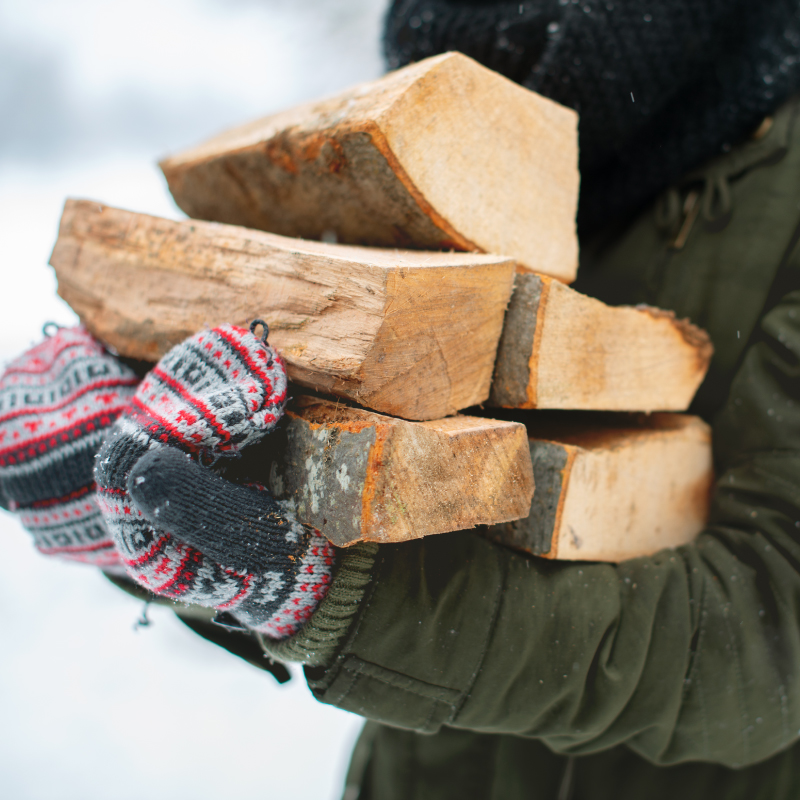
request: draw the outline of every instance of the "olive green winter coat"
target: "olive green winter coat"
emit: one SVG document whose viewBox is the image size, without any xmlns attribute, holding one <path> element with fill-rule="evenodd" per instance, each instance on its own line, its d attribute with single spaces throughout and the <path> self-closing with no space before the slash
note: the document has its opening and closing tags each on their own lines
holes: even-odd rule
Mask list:
<svg viewBox="0 0 800 800">
<path fill-rule="evenodd" d="M 800 553 L 800 130 L 793 102 L 779 112 L 766 136 L 740 145 L 688 178 L 628 227 L 584 248 L 578 288 L 613 303 L 648 303 L 672 310 L 709 331 L 716 350 L 713 365 L 692 410 L 713 423 L 717 483 L 710 523 L 694 544 L 616 565 L 550 562 L 508 550 L 469 530 L 396 545 L 358 547 L 346 552 L 332 589 L 308 625 L 289 642 L 264 644 L 277 657 L 305 661 L 308 682 L 317 698 L 375 721 L 366 726 L 351 764 L 347 797 L 373 800 L 466 798 L 590 800 L 800 798 Z"/>
</svg>

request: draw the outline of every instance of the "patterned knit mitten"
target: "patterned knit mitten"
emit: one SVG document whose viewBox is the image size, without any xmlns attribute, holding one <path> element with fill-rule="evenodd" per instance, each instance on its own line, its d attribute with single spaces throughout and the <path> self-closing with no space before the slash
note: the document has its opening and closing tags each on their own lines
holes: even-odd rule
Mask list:
<svg viewBox="0 0 800 800">
<path fill-rule="evenodd" d="M 122 571 L 120 560 L 102 519 L 94 491 L 94 462 L 105 433 L 133 396 L 138 379 L 131 370 L 107 352 L 83 327 L 61 328 L 9 364 L 0 379 L 0 504 L 18 514 L 23 525 L 33 534 L 35 545 L 41 553 L 97 566 L 112 571 Z"/>
<path fill-rule="evenodd" d="M 288 505 L 276 503 L 267 490 L 257 485 L 237 485 L 215 474 L 212 465 L 259 440 L 276 426 L 286 401 L 286 375 L 282 360 L 265 342 L 254 335 L 255 322 L 250 331 L 229 325 L 197 334 L 171 350 L 144 379 L 127 414 L 118 420 L 101 451 L 96 470 L 101 507 L 131 577 L 156 594 L 227 611 L 243 624 L 276 639 L 294 633 L 310 615 L 327 590 L 334 558 L 333 548 L 316 531 L 297 522 Z"/>
</svg>

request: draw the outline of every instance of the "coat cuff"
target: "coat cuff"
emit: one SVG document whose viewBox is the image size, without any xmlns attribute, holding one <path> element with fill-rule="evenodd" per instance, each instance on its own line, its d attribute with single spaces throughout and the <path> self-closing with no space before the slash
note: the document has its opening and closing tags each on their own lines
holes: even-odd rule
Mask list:
<svg viewBox="0 0 800 800">
<path fill-rule="evenodd" d="M 372 572 L 378 550 L 378 544 L 365 542 L 350 547 L 339 553 L 340 564 L 329 591 L 309 620 L 295 635 L 281 640 L 271 639 L 261 634 L 255 634 L 261 646 L 270 657 L 283 662 L 296 662 L 309 666 L 327 666 L 333 659 L 358 610 L 372 576 Z"/>
</svg>

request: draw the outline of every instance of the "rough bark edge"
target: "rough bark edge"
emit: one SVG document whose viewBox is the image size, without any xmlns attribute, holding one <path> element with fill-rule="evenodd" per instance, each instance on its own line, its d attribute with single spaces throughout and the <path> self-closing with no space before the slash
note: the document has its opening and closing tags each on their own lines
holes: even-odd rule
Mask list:
<svg viewBox="0 0 800 800">
<path fill-rule="evenodd" d="M 535 336 L 544 281 L 537 275 L 532 273 L 516 273 L 512 293 L 504 320 L 503 328 L 498 346 L 494 373 L 490 391 L 489 404 L 510 408 L 518 407 L 528 402 L 530 382 L 530 356 L 525 355 L 533 351 Z M 520 335 L 513 334 L 521 331 Z"/>
<path fill-rule="evenodd" d="M 707 369 L 714 352 L 714 348 L 709 335 L 705 330 L 694 324 L 687 318 L 678 319 L 674 311 L 662 309 L 644 304 L 640 304 L 633 307 L 637 310 L 646 313 L 654 319 L 668 319 L 679 333 L 687 344 L 697 350 L 698 364 Z"/>
</svg>

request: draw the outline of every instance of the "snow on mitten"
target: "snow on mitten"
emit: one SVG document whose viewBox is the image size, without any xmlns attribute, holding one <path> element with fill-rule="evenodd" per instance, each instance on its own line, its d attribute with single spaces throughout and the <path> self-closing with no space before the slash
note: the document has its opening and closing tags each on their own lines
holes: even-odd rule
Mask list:
<svg viewBox="0 0 800 800">
<path fill-rule="evenodd" d="M 101 507 L 131 577 L 156 594 L 223 610 L 245 625 L 275 638 L 285 638 L 301 626 L 328 590 L 334 550 L 316 530 L 298 522 L 287 505 L 276 502 L 264 486 L 235 484 L 216 474 L 210 466 L 265 437 L 278 423 L 286 401 L 286 373 L 281 357 L 266 344 L 266 324 L 256 320 L 249 331 L 229 324 L 194 335 L 167 353 L 140 385 L 129 412 L 119 419 L 100 453 L 96 474 Z M 260 339 L 253 334 L 258 323 L 264 326 L 265 334 Z"/>
<path fill-rule="evenodd" d="M 121 572 L 121 564 L 100 512 L 94 491 L 94 462 L 105 432 L 132 398 L 139 378 L 111 354 L 82 327 L 59 328 L 50 336 L 45 325 L 46 339 L 11 362 L 0 379 L 0 504 L 17 514 L 40 552 Z"/>
</svg>

